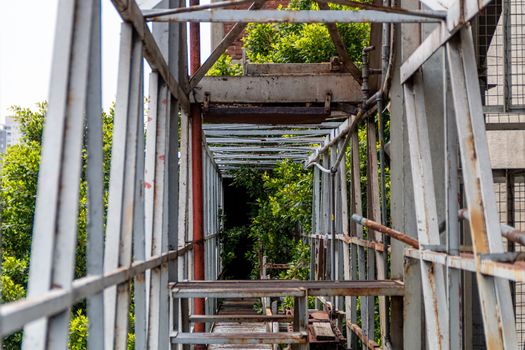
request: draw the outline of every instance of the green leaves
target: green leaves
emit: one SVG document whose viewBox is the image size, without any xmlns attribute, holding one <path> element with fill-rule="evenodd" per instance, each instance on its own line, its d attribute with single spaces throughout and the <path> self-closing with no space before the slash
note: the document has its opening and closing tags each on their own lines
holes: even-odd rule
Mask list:
<svg viewBox="0 0 525 350">
<path fill-rule="evenodd" d="M 250 237 L 254 242 L 253 249 L 247 252 L 245 256 L 253 265 L 252 277 L 258 278 L 259 272 L 259 260 L 261 255 L 268 256 L 268 262 L 277 263 L 288 263 L 292 261 L 293 269 L 290 273 L 295 278 L 307 276 L 309 265 L 302 262 L 304 255 L 304 250 L 299 238 L 301 231 L 309 233 L 311 222 L 312 178 L 311 172 L 304 170 L 303 166 L 289 161 L 283 161 L 276 166 L 272 173 L 262 172 L 249 168 L 242 168 L 234 174 L 234 185 L 244 187 L 254 200 L 251 210 L 252 214 L 251 223 L 247 229 Z M 232 231 L 231 234 L 238 231 Z"/>
<path fill-rule="evenodd" d="M 241 64 L 236 63 L 232 63 L 232 58 L 226 54 L 222 54 L 216 62 L 208 72 L 206 76 L 239 76 L 243 75 L 243 69 Z"/>
<path fill-rule="evenodd" d="M 20 144 L 9 147 L 1 161 L 2 166 L 0 172 L 0 198 L 2 242 L 2 302 L 11 302 L 24 297 L 27 280 L 36 199 L 41 146 L 47 103 L 43 102 L 38 104 L 36 110 L 15 106 L 11 108 L 14 120 L 18 121 L 22 135 Z M 75 278 L 84 276 L 86 271 L 86 245 L 87 185 L 85 177 L 85 171 L 87 156 L 87 152 L 84 148 L 82 162 L 83 169 L 81 177 L 78 222 L 78 229 L 75 271 Z M 109 185 L 109 178 L 114 109 L 112 106 L 108 113 L 102 113 L 103 132 L 104 176 L 106 191 Z M 71 325 L 71 338 L 70 347 L 74 349 L 85 349 L 85 338 L 87 334 L 87 320 L 85 315 L 79 313 L 74 316 Z M 21 331 L 4 339 L 4 348 L 19 348 L 21 341 Z M 84 310 L 80 305 L 79 310 Z"/>
<path fill-rule="evenodd" d="M 292 24 L 282 23 L 280 24 L 249 24 L 246 29 L 246 34 L 243 39 L 247 57 L 252 63 L 311 63 L 328 62 L 330 58 L 337 55 L 336 51 L 328 31 L 324 24 Z M 362 48 L 368 45 L 369 39 L 370 27 L 369 23 L 357 23 L 355 24 L 337 24 L 339 31 L 351 58 L 359 66 Z M 317 3 L 307 0 L 293 0 L 284 11 L 299 10 L 318 10 Z M 335 10 L 343 9 L 343 6 L 330 6 Z"/>
</svg>

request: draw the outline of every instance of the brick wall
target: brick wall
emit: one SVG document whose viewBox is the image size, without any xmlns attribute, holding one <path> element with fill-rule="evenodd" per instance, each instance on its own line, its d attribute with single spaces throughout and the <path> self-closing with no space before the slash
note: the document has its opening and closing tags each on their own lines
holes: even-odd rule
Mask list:
<svg viewBox="0 0 525 350">
<path fill-rule="evenodd" d="M 242 60 L 242 47 L 243 45 L 242 38 L 244 35 L 244 31 L 232 45 L 231 44 L 225 52 L 235 60 Z M 275 0 L 271 0 L 264 3 L 263 9 L 277 9 L 281 4 L 284 8 L 288 5 L 289 1 L 287 0 L 281 1 Z M 234 23 L 224 23 L 224 34 L 228 33 L 231 28 L 233 27 Z M 248 9 L 251 4 L 244 4 L 246 5 L 231 6 L 230 9 Z"/>
</svg>

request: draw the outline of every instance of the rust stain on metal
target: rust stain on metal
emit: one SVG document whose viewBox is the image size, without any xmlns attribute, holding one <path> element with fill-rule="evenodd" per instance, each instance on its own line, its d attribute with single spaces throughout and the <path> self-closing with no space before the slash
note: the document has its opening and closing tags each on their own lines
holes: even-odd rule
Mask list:
<svg viewBox="0 0 525 350">
<path fill-rule="evenodd" d="M 485 218 L 483 214 L 480 209 L 481 207 L 481 203 L 478 203 L 479 206 L 474 207 L 469 210 L 471 233 L 473 237 L 473 242 L 474 251 L 476 254 L 489 252 L 489 248 L 486 229 L 485 222 Z"/>
</svg>

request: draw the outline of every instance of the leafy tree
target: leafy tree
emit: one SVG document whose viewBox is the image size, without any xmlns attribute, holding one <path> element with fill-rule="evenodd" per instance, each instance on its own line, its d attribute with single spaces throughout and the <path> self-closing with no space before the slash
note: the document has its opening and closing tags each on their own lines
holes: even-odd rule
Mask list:
<svg viewBox="0 0 525 350">
<path fill-rule="evenodd" d="M 260 265 L 260 259 L 262 255 L 268 256 L 268 262 L 279 263 L 287 263 L 293 260 L 294 268 L 290 273 L 290 278 L 304 278 L 307 274 L 309 264 L 304 264 L 305 253 L 309 256 L 309 250 L 300 250 L 300 232 L 309 232 L 311 223 L 312 176 L 310 171 L 304 170 L 301 164 L 297 164 L 290 161 L 283 161 L 271 172 L 260 172 L 245 167 L 234 174 L 234 185 L 244 187 L 254 200 L 250 211 L 252 217 L 250 227 L 246 230 L 254 243 L 253 248 L 245 254 L 248 260 L 253 266 L 252 277 L 258 278 Z"/>
<path fill-rule="evenodd" d="M 325 25 L 316 23 L 312 24 L 298 24 L 276 23 L 274 24 L 249 24 L 246 29 L 246 34 L 243 39 L 244 45 L 248 59 L 255 63 L 308 63 L 327 62 L 332 57 L 338 55 Z M 338 24 L 337 26 L 348 52 L 354 62 L 359 65 L 362 50 L 369 42 L 370 25 L 366 23 L 355 23 L 351 24 Z M 292 0 L 286 8 L 280 8 L 284 11 L 303 10 L 319 10 L 318 6 L 315 2 L 308 0 Z M 343 6 L 330 4 L 332 10 L 349 9 Z"/>
<path fill-rule="evenodd" d="M 2 244 L 1 302 L 5 303 L 18 300 L 24 297 L 27 283 L 36 196 L 43 129 L 47 107 L 47 103 L 39 103 L 36 110 L 16 106 L 11 109 L 14 118 L 19 124 L 22 135 L 20 144 L 9 147 L 1 161 L 2 167 L 0 171 L 0 193 Z M 87 156 L 87 151 L 83 148 L 83 167 L 80 188 L 80 196 L 78 220 L 78 237 L 75 268 L 75 278 L 85 276 L 86 270 L 86 243 L 87 185 L 85 177 L 85 171 Z M 109 177 L 114 109 L 110 108 L 109 112 L 102 115 L 103 127 L 104 157 L 104 179 L 107 190 L 109 184 Z M 83 310 L 83 304 L 75 308 L 71 324 L 71 348 L 82 349 L 83 339 L 87 337 L 87 319 Z M 16 349 L 20 347 L 22 337 L 20 331 L 4 339 L 3 347 L 9 349 Z"/>
</svg>

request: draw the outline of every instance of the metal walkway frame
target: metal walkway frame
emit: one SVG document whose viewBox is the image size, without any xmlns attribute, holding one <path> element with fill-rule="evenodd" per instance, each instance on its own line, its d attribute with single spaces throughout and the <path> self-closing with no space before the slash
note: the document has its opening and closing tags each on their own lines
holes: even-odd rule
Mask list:
<svg viewBox="0 0 525 350">
<path fill-rule="evenodd" d="M 135 0 L 112 0 L 122 19 L 107 222 L 104 222 L 104 187 L 102 163 L 101 84 L 101 0 L 60 0 L 48 110 L 43 140 L 27 299 L 0 306 L 0 336 L 24 329 L 23 349 L 66 349 L 71 308 L 86 299 L 89 322 L 88 349 L 125 349 L 127 345 L 130 301 L 133 296 L 136 349 L 169 349 L 171 331 L 189 331 L 184 319 L 191 310 L 193 317 L 213 314 L 216 307 L 212 297 L 206 304 L 196 301 L 193 307 L 187 303 L 169 302 L 185 280 L 216 280 L 221 269 L 217 235 L 221 226 L 222 178 L 243 163 L 260 168 L 272 167 L 276 159 L 288 158 L 314 167 L 313 233 L 308 237 L 312 248 L 311 278 L 332 280 L 319 295 L 333 296 L 332 307 L 344 311 L 351 337 L 348 345 L 355 349 L 358 336 L 368 348 L 374 348 L 374 295 L 360 293 L 362 327 L 357 326 L 357 298 L 345 288 L 335 290 L 336 283 L 373 283 L 377 279 L 389 283 L 388 254 L 393 254 L 399 241 L 409 245 L 398 259 L 406 258 L 404 291 L 389 298 L 378 292 L 382 347 L 397 347 L 390 319 L 404 302 L 405 328 L 418 321 L 409 313 L 421 285 L 423 291 L 426 345 L 430 349 L 459 349 L 462 345 L 459 307 L 461 270 L 476 273 L 487 349 L 516 349 L 517 343 L 509 280 L 525 282 L 524 267 L 504 260 L 500 223 L 496 210 L 470 21 L 488 4 L 488 0 L 422 0 L 420 6 L 427 10 L 360 4 L 345 0 L 327 1 L 360 8 L 341 11 L 293 11 L 260 10 L 263 1 L 255 0 L 249 10 L 211 10 L 211 6 L 224 7 L 236 1 L 188 7 L 180 0 L 153 1 L 157 9 L 141 9 Z M 284 101 L 250 101 L 247 95 L 236 97 L 241 101 L 226 101 L 218 90 L 222 82 L 202 77 L 249 22 L 345 23 L 366 21 L 376 23 L 433 23 L 436 27 L 400 66 L 400 82 L 403 88 L 417 226 L 415 238 L 373 222 L 386 223 L 385 188 L 378 185 L 378 163 L 384 175 L 384 139 L 378 161 L 376 149 L 376 124 L 368 115 L 375 107 L 382 116 L 384 84 L 342 121 L 295 122 L 277 127 L 268 122 L 200 124 L 215 103 L 280 103 Z M 450 92 L 452 103 L 446 99 L 443 120 L 447 130 L 446 243 L 440 235 L 426 115 L 423 66 L 439 49 L 445 49 L 444 90 Z M 201 67 L 192 67 L 192 76 L 188 76 L 187 50 L 199 39 L 186 40 L 186 22 L 237 22 Z M 87 143 L 88 223 L 87 277 L 73 280 L 83 141 Z M 367 131 L 367 221 L 362 215 L 357 124 L 365 123 Z M 460 186 L 455 175 L 461 169 L 466 206 L 463 218 L 468 220 L 473 251 L 469 256 L 460 252 L 457 195 Z M 287 95 L 289 102 L 316 102 L 323 116 L 340 102 L 335 91 L 322 91 L 306 101 Z M 363 81 L 347 59 L 345 78 L 353 89 Z M 147 114 L 144 105 L 144 58 L 152 68 L 147 95 L 149 99 Z M 232 84 L 259 84 L 264 77 L 231 78 Z M 351 188 L 347 188 L 346 149 L 350 144 Z M 213 292 L 204 281 L 194 281 L 203 298 Z M 289 289 L 302 293 L 297 304 L 306 310 L 306 286 Z M 403 348 L 415 348 L 417 334 L 405 338 Z M 215 113 L 215 121 L 234 112 L 222 110 Z M 304 336 L 305 314 L 301 314 L 299 336 Z M 200 343 L 190 334 L 182 343 Z M 391 26 L 383 25 L 388 41 Z M 248 293 L 244 285 L 238 293 Z M 155 22 L 151 31 L 147 22 Z"/>
</svg>

